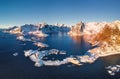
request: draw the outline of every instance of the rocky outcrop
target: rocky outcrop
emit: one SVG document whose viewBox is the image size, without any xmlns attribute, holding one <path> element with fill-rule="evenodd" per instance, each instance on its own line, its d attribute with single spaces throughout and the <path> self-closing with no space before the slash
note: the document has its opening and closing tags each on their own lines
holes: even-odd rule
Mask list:
<svg viewBox="0 0 120 79">
<path fill-rule="evenodd" d="M 67 32 L 71 29 L 63 24 L 62 25 L 56 24 L 58 25 L 47 25 L 49 24 L 46 25 L 43 27 L 41 29 L 43 33 L 48 33 L 46 34 L 54 33 L 63 32 Z"/>
<path fill-rule="evenodd" d="M 83 32 L 85 27 L 84 23 L 80 22 L 78 23 L 74 26 L 73 26 L 68 34 L 72 36 L 81 36 Z"/>
<path fill-rule="evenodd" d="M 40 28 L 39 27 L 33 24 L 26 24 L 24 25 L 23 26 L 22 24 L 21 29 L 24 34 L 28 34 L 30 32 L 36 31 Z"/>
<path fill-rule="evenodd" d="M 102 30 L 94 36 L 95 37 L 90 40 L 92 41 L 89 41 L 90 43 L 94 45 L 98 45 L 98 47 L 93 49 L 89 50 L 89 52 L 96 54 L 99 56 L 106 56 L 116 54 L 120 54 L 120 34 L 119 25 L 115 24 L 117 23 L 113 24 L 115 23 L 109 23 L 111 24 L 106 24 Z"/>
<path fill-rule="evenodd" d="M 7 32 L 8 32 L 12 34 L 22 34 L 22 31 L 20 27 L 16 26 L 13 27 L 6 30 L 4 31 Z"/>
</svg>

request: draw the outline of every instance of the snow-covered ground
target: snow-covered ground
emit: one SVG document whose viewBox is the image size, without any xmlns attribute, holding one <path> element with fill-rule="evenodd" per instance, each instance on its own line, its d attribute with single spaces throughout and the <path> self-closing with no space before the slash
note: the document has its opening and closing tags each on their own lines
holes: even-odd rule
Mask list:
<svg viewBox="0 0 120 79">
<path fill-rule="evenodd" d="M 33 31 L 28 33 L 31 35 L 33 35 L 39 38 L 42 37 L 47 37 L 48 35 L 43 33 L 42 31 Z"/>
<path fill-rule="evenodd" d="M 58 66 L 64 64 L 71 63 L 79 66 L 84 64 L 85 63 L 93 63 L 97 58 L 115 54 L 120 54 L 120 45 L 117 45 L 113 44 L 113 46 L 108 44 L 109 43 L 103 42 L 101 43 L 103 44 L 98 46 L 99 42 L 100 41 L 96 40 L 97 42 L 93 45 L 98 45 L 97 47 L 89 50 L 82 56 L 71 56 L 64 58 L 66 59 L 60 60 L 44 60 L 43 58 L 52 54 L 57 55 L 61 54 L 65 55 L 66 53 L 65 51 L 61 51 L 56 49 L 44 50 L 40 51 L 36 50 L 30 50 L 24 51 L 24 55 L 27 57 L 29 57 L 34 63 L 35 61 L 35 66 L 40 67 L 43 65 L 54 66 Z M 21 26 L 21 28 L 19 27 L 10 28 L 7 32 L 11 33 L 12 34 L 21 34 L 16 38 L 23 41 L 30 41 L 34 42 L 34 46 L 35 45 L 42 48 L 47 47 L 48 47 L 48 45 L 41 42 L 35 41 L 36 39 L 33 40 L 32 36 L 30 39 L 26 39 L 25 36 L 30 35 L 32 35 L 36 37 L 36 38 L 47 37 L 49 33 L 67 32 L 69 31 L 69 28 L 63 25 L 47 25 L 49 24 L 35 25 L 32 24 L 28 25 L 29 24 Z M 101 31 L 106 25 L 114 29 L 115 29 L 116 25 L 120 31 L 120 21 L 115 21 L 110 23 L 106 22 L 97 23 L 99 22 L 80 23 L 78 24 L 74 27 L 73 27 L 69 33 L 69 34 L 76 35 L 74 36 L 79 35 L 77 36 L 83 35 L 83 36 L 85 35 L 87 40 L 88 37 L 92 43 L 91 39 L 96 36 L 97 36 L 100 31 L 101 33 Z M 113 75 L 120 70 L 120 66 L 118 65 L 114 66 L 107 67 L 108 71 L 109 74 Z M 112 43 L 113 42 L 115 42 L 115 35 L 113 36 L 111 36 Z M 86 36 L 87 34 L 89 36 Z M 87 41 L 89 41 L 88 39 Z"/>
<path fill-rule="evenodd" d="M 35 42 L 34 45 L 35 45 L 42 48 L 47 47 L 48 47 L 48 45 L 41 42 Z"/>
<path fill-rule="evenodd" d="M 16 52 L 12 54 L 14 55 L 12 56 L 18 56 L 18 53 Z"/>
<path fill-rule="evenodd" d="M 31 60 L 35 62 L 35 66 L 39 66 L 37 67 L 44 65 L 56 66 L 64 64 L 71 63 L 77 65 L 81 65 L 85 63 L 93 63 L 97 58 L 98 57 L 94 55 L 89 53 L 88 55 L 88 53 L 82 56 L 72 57 L 71 56 L 66 58 L 62 60 L 53 60 L 55 61 L 51 60 L 45 60 L 44 62 L 43 57 L 53 54 L 57 55 L 62 54 L 64 53 L 65 55 L 65 51 L 60 51 L 56 49 L 52 49 L 50 50 L 39 51 L 37 50 L 30 50 L 24 51 L 25 55 L 24 53 L 25 56 L 30 58 Z"/>
<path fill-rule="evenodd" d="M 43 61 L 43 57 L 53 54 L 57 55 L 62 53 L 59 52 L 63 52 L 56 49 L 52 49 L 50 50 L 39 51 L 37 50 L 28 50 L 24 51 L 24 55 L 27 57 L 29 57 L 34 63 L 35 61 L 35 66 L 39 67 L 43 65 L 55 66 L 67 63 L 67 59 L 63 59 L 62 61 L 58 60 L 53 61 L 51 60 L 46 60 L 48 61 L 44 60 Z M 65 53 L 64 51 L 63 53 Z"/>
<path fill-rule="evenodd" d="M 84 63 L 94 63 L 94 61 L 98 58 L 102 56 L 99 56 L 99 55 L 88 52 L 86 53 L 82 56 L 78 56 L 74 57 L 74 56 L 67 57 L 62 60 L 44 60 L 43 58 L 46 56 L 48 56 L 52 54 L 56 55 L 63 54 L 63 53 L 66 54 L 65 51 L 60 51 L 56 49 L 52 49 L 50 50 L 45 50 L 41 51 L 35 50 L 30 50 L 24 51 L 24 54 L 25 56 L 30 58 L 30 61 L 31 59 L 34 63 L 35 61 L 35 66 L 38 67 L 40 67 L 44 65 L 47 66 L 59 66 L 65 64 L 71 63 L 79 66 L 84 65 Z M 107 70 L 110 75 L 116 75 L 114 74 L 120 71 L 120 65 L 115 65 L 117 66 L 110 66 L 106 67 Z"/>
<path fill-rule="evenodd" d="M 107 70 L 110 75 L 114 75 L 119 72 L 120 72 L 120 65 L 113 65 L 115 66 L 109 65 L 111 66 L 106 67 Z"/>
<path fill-rule="evenodd" d="M 31 41 L 31 39 L 27 39 L 23 36 L 18 36 L 17 39 L 23 41 Z"/>
</svg>

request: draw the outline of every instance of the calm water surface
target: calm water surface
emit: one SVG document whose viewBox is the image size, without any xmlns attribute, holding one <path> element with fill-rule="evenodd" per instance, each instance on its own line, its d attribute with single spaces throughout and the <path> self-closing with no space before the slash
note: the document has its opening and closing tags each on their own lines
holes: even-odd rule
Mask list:
<svg viewBox="0 0 120 79">
<path fill-rule="evenodd" d="M 110 76 L 107 72 L 105 68 L 106 66 L 120 64 L 120 55 L 109 56 L 104 58 L 100 58 L 97 60 L 92 64 L 86 64 L 82 66 L 78 66 L 70 64 L 63 65 L 59 66 L 49 66 L 35 67 L 33 62 L 28 58 L 26 58 L 25 59 L 23 50 L 33 49 L 35 50 L 39 48 L 35 46 L 34 46 L 32 42 L 24 42 L 17 40 L 16 39 L 15 35 L 12 35 L 5 33 L 0 32 L 0 79 L 120 79 L 120 73 L 118 73 L 114 76 Z M 90 44 L 86 42 L 85 42 L 83 37 L 71 37 L 64 33 L 65 34 L 58 34 L 60 35 L 54 34 L 53 34 L 44 39 L 41 39 L 41 41 L 49 45 L 50 47 L 47 49 L 51 49 L 53 48 L 66 51 L 68 56 L 73 55 L 83 55 L 87 50 L 91 48 Z M 13 56 L 13 52 L 14 53 L 17 52 L 18 54 L 18 56 Z M 21 45 L 25 43 L 27 45 Z M 58 56 L 61 57 L 62 59 L 62 56 Z"/>
</svg>

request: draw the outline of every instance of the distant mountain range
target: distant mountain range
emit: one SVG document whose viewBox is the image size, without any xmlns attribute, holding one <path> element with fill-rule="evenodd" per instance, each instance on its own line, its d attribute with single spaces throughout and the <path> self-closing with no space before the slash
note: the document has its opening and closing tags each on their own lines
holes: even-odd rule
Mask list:
<svg viewBox="0 0 120 79">
<path fill-rule="evenodd" d="M 12 33 L 18 33 L 16 32 L 21 33 L 28 33 L 32 31 L 42 31 L 42 32 L 47 34 L 52 33 L 65 32 L 69 32 L 70 35 L 75 36 L 81 36 L 83 34 L 92 35 L 90 34 L 95 34 L 99 33 L 101 29 L 102 29 L 107 25 L 114 28 L 116 25 L 120 30 L 120 21 L 119 20 L 115 21 L 110 23 L 111 22 L 89 22 L 87 23 L 79 22 L 75 25 L 71 27 L 63 24 L 58 24 L 50 25 L 46 23 L 38 24 L 27 24 L 17 27 L 19 26 L 15 26 L 11 28 L 9 28 L 5 31 L 8 31 Z"/>
<path fill-rule="evenodd" d="M 45 23 L 41 24 L 36 24 L 38 25 L 32 24 L 27 24 L 20 26 L 15 26 L 11 28 L 6 29 L 6 31 L 9 31 L 11 33 L 15 33 L 13 34 L 19 33 L 28 34 L 29 32 L 38 31 L 42 31 L 42 32 L 47 34 L 52 33 L 65 32 L 66 32 L 70 31 L 70 27 L 66 26 L 63 24 L 49 25 Z"/>
</svg>

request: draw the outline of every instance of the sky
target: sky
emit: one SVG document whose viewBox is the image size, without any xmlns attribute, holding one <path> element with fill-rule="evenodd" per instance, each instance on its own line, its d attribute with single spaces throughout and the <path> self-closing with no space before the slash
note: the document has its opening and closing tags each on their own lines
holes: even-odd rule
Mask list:
<svg viewBox="0 0 120 79">
<path fill-rule="evenodd" d="M 15 25 L 18 26 L 26 24 L 40 23 L 45 22 L 49 24 L 56 24 L 56 23 L 72 25 L 76 24 L 76 23 L 81 21 L 86 22 L 94 22 L 92 21 L 101 22 L 105 21 L 109 22 L 117 20 L 120 20 L 120 0 L 0 0 L 0 28 L 3 28 L 15 26 Z"/>
</svg>

